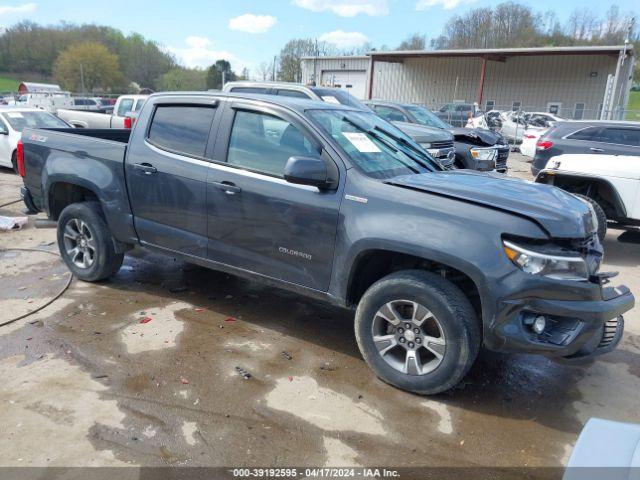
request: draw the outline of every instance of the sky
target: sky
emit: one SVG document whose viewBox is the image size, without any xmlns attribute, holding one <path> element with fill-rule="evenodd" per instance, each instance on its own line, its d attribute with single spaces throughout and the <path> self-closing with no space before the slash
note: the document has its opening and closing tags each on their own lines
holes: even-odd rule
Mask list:
<svg viewBox="0 0 640 480">
<path fill-rule="evenodd" d="M 0 27 L 6 27 L 23 20 L 29 20 L 42 24 L 56 24 L 62 21 L 73 23 L 94 23 L 118 28 L 126 34 L 136 32 L 156 41 L 173 53 L 182 64 L 189 67 L 205 67 L 222 58 L 229 60 L 236 72 L 248 67 L 252 72 L 262 63 L 273 59 L 287 41 L 293 38 L 315 38 L 346 47 L 358 46 L 368 41 L 374 46 L 388 45 L 393 48 L 412 33 L 419 32 L 429 39 L 437 36 L 449 18 L 473 8 L 494 5 L 501 2 L 485 0 L 217 0 L 148 1 L 132 0 L 38 0 L 25 2 L 0 0 Z M 590 8 L 599 16 L 603 16 L 610 3 L 596 0 L 538 0 L 531 2 L 523 0 L 537 11 L 553 10 L 563 22 L 575 8 Z M 624 0 L 619 3 L 623 10 L 633 3 L 640 6 L 640 0 Z"/>
</svg>

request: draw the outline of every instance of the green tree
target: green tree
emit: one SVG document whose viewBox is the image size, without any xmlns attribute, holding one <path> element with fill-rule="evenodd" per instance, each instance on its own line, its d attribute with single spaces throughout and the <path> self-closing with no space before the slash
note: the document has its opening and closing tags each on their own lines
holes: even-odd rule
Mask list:
<svg viewBox="0 0 640 480">
<path fill-rule="evenodd" d="M 108 91 L 119 91 L 123 89 L 125 80 L 119 66 L 117 55 L 111 52 L 103 44 L 92 42 L 88 42 L 70 46 L 60 54 L 54 65 L 54 77 L 65 89 L 80 93 L 83 86 L 86 91 L 91 92 L 99 90 Z"/>
<path fill-rule="evenodd" d="M 206 89 L 206 74 L 205 70 L 180 68 L 174 68 L 161 76 L 157 82 L 157 88 L 161 91 L 201 91 Z"/>
<path fill-rule="evenodd" d="M 235 81 L 238 77 L 231 67 L 230 63 L 226 60 L 218 60 L 208 68 L 206 76 L 206 86 L 210 89 L 221 89 L 223 85 L 223 82 Z"/>
</svg>

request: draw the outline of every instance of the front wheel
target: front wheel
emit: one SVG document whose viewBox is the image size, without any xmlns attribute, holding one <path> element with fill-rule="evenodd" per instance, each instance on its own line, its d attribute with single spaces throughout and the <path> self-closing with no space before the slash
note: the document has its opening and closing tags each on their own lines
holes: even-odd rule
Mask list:
<svg viewBox="0 0 640 480">
<path fill-rule="evenodd" d="M 116 253 L 112 236 L 101 213 L 99 205 L 95 202 L 83 202 L 69 205 L 62 212 L 58 221 L 57 239 L 61 256 L 72 273 L 82 280 L 92 282 L 102 280 L 111 276 L 117 272 L 122 264 L 124 253 Z"/>
<path fill-rule="evenodd" d="M 606 235 L 607 229 L 607 220 L 606 215 L 603 209 L 597 201 L 590 197 L 585 195 L 579 194 L 575 195 L 588 203 L 593 207 L 596 216 L 597 222 L 597 235 L 601 243 L 604 241 Z"/>
<path fill-rule="evenodd" d="M 420 394 L 431 395 L 451 389 L 463 378 L 475 360 L 481 343 L 480 327 L 473 307 L 460 289 L 440 276 L 429 272 L 410 270 L 395 273 L 381 279 L 368 289 L 357 307 L 355 321 L 356 338 L 361 352 L 366 362 L 383 381 L 405 390 Z"/>
</svg>

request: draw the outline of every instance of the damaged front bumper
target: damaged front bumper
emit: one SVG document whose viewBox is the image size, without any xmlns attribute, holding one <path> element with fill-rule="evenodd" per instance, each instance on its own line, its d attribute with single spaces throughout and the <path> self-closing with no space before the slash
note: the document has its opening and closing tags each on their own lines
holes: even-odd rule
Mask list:
<svg viewBox="0 0 640 480">
<path fill-rule="evenodd" d="M 485 332 L 485 341 L 489 348 L 500 351 L 537 353 L 573 359 L 591 357 L 609 352 L 618 346 L 624 330 L 624 321 L 623 314 L 633 308 L 635 301 L 634 297 L 626 286 L 611 287 L 603 286 L 595 281 L 575 283 L 570 290 L 563 290 L 565 298 L 556 298 L 561 289 L 540 289 L 540 285 L 531 291 L 513 295 L 501 300 L 498 305 L 498 310 L 493 327 L 490 332 Z"/>
</svg>

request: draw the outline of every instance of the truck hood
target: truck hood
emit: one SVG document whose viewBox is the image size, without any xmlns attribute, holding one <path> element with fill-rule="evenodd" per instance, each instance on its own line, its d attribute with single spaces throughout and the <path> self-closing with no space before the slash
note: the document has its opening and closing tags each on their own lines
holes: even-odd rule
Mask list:
<svg viewBox="0 0 640 480">
<path fill-rule="evenodd" d="M 481 146 L 493 146 L 497 144 L 505 144 L 503 137 L 499 134 L 488 129 L 478 128 L 453 127 L 453 128 L 448 129 L 454 136 L 455 140 L 459 141 L 463 141 Z"/>
<path fill-rule="evenodd" d="M 500 210 L 528 218 L 539 225 L 550 235 L 557 238 L 585 238 L 596 231 L 590 208 L 580 199 L 556 187 L 534 183 L 519 179 L 506 177 L 497 173 L 485 173 L 469 170 L 458 170 L 401 176 L 392 178 L 385 183 L 397 186 L 444 196 Z"/>
<path fill-rule="evenodd" d="M 453 141 L 453 136 L 449 131 L 441 129 L 405 122 L 393 122 L 391 123 L 404 133 L 409 136 L 418 143 L 427 143 L 449 141 Z"/>
</svg>

